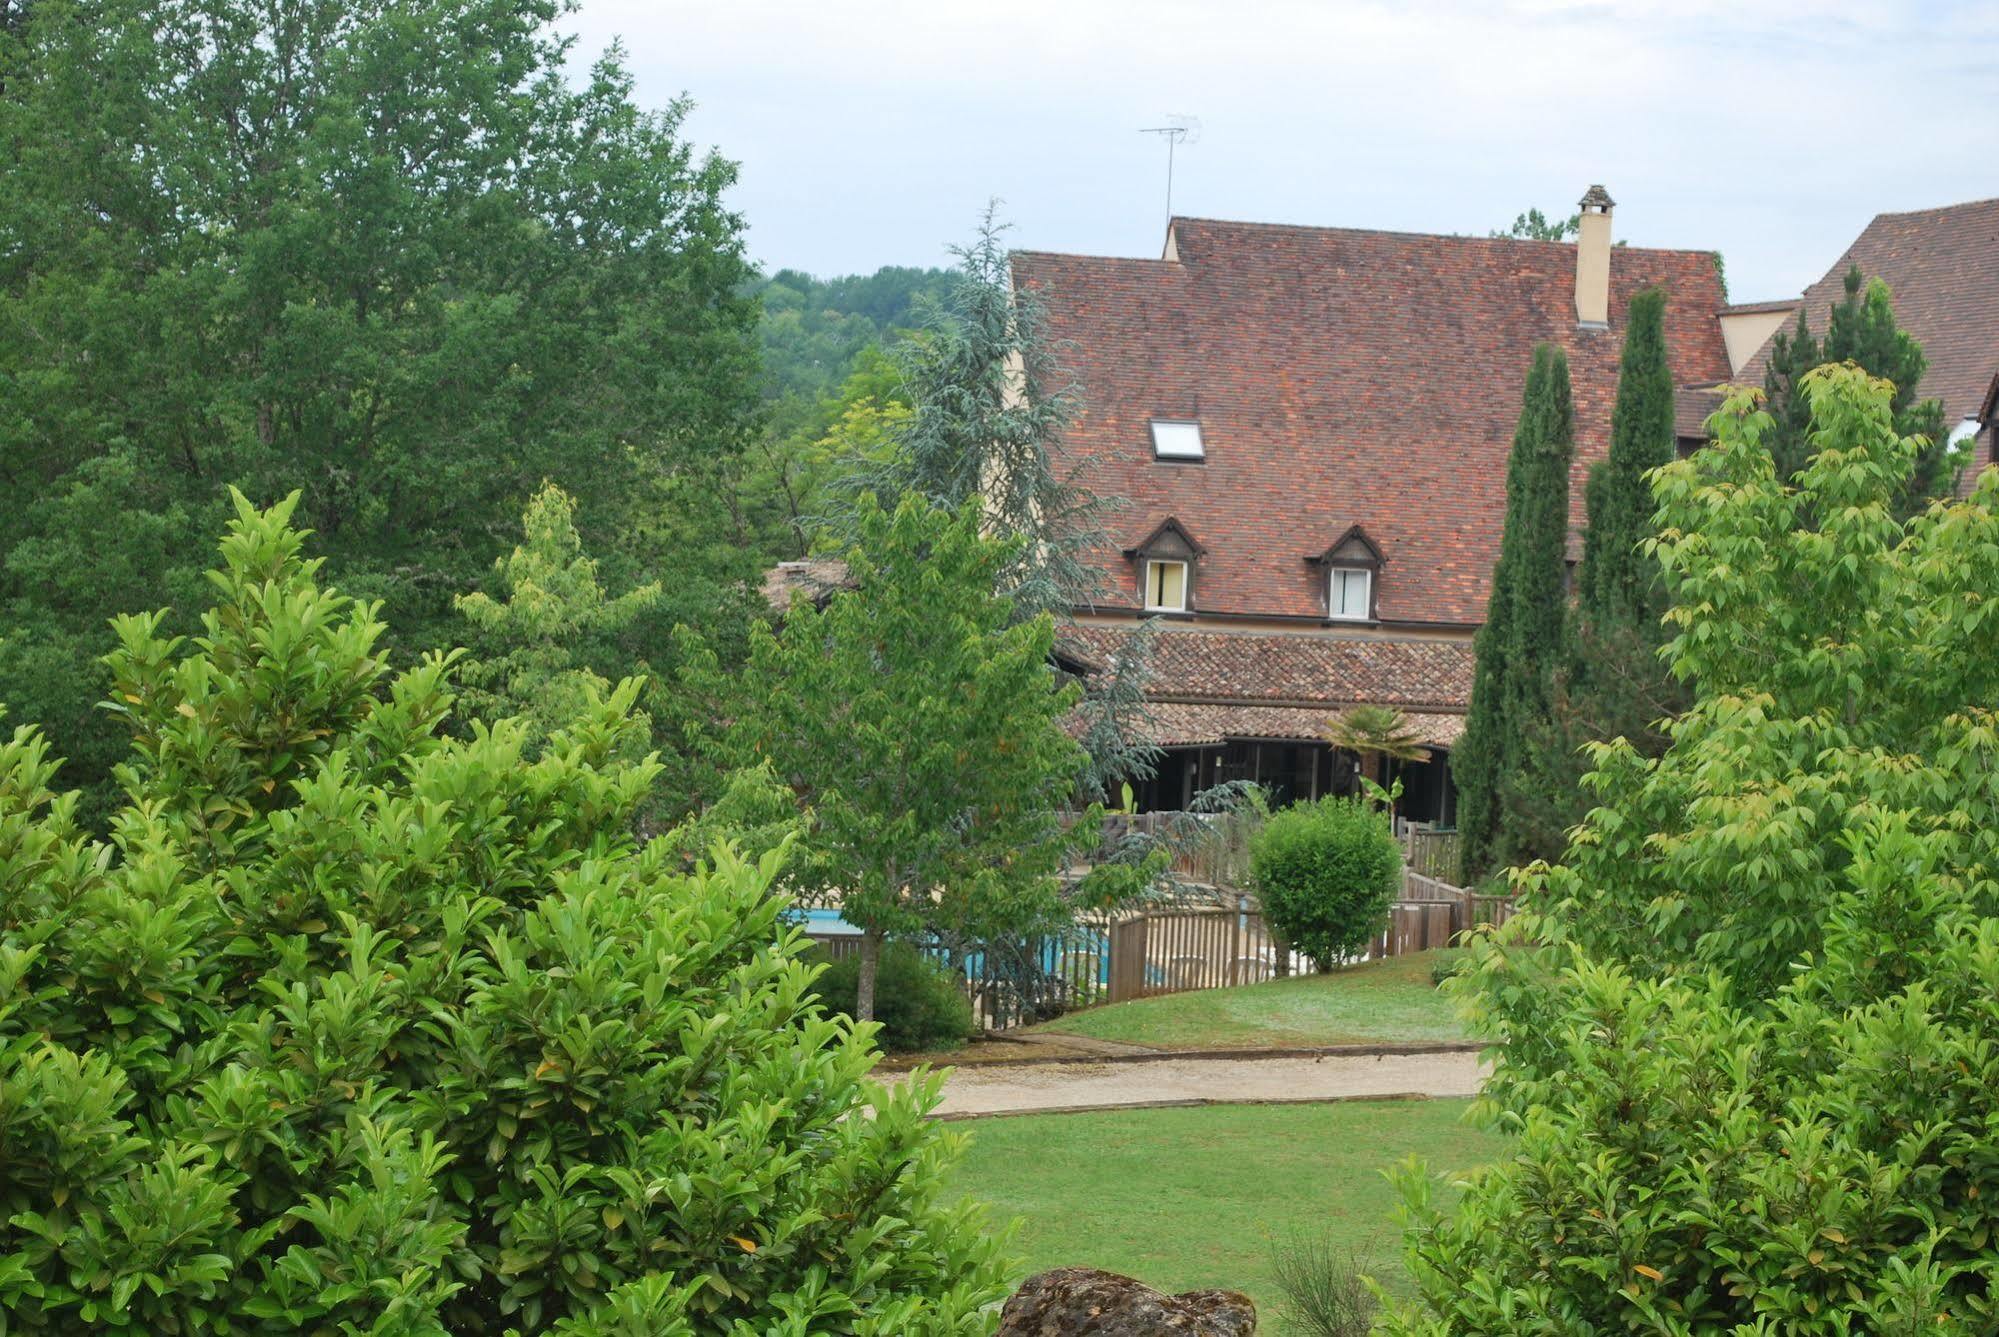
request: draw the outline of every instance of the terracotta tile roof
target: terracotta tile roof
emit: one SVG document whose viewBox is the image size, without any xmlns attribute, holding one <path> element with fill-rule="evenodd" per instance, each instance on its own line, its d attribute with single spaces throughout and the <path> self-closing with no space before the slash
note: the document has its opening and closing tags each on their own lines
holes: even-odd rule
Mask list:
<svg viewBox="0 0 1999 1337">
<path fill-rule="evenodd" d="M 789 609 L 795 594 L 802 592 L 815 604 L 823 603 L 828 597 L 851 584 L 846 563 L 839 558 L 808 558 L 778 563 L 766 572 L 761 585 L 761 593 L 768 604 L 779 612 Z"/>
<path fill-rule="evenodd" d="M 1473 654 L 1469 642 L 1408 639 L 1367 639 L 1314 634 L 1225 632 L 1167 627 L 1154 639 L 1152 700 L 1159 702 L 1317 708 L 1320 717 L 1353 704 L 1382 704 L 1413 711 L 1452 713 L 1463 711 L 1469 701 Z M 1108 662 L 1131 629 L 1097 624 L 1065 629 L 1062 641 L 1093 661 Z"/>
<path fill-rule="evenodd" d="M 1616 248 L 1611 259 L 1611 330 L 1579 332 L 1574 313 L 1574 245 L 1175 219 L 1175 261 L 1021 253 L 1014 257 L 1015 281 L 1037 292 L 1082 393 L 1083 407 L 1067 438 L 1092 488 L 1131 500 L 1116 520 L 1116 547 L 1130 546 L 1171 515 L 1207 550 L 1194 583 L 1199 611 L 1323 618 L 1324 572 L 1303 560 L 1358 523 L 1384 550 L 1377 608 L 1384 621 L 1473 625 L 1482 620 L 1502 522 L 1506 457 L 1534 344 L 1552 339 L 1570 352 L 1580 443 L 1572 506 L 1579 523 L 1586 467 L 1605 451 L 1626 302 L 1643 286 L 1667 287 L 1669 350 L 1677 382 L 1719 381 L 1730 371 L 1715 312 L 1724 304 L 1710 253 Z M 1206 442 L 1204 464 L 1154 462 L 1150 419 L 1198 419 Z M 1137 569 L 1117 551 L 1102 557 L 1109 585 L 1135 605 Z"/>
<path fill-rule="evenodd" d="M 1708 435 L 1705 425 L 1707 418 L 1720 408 L 1727 385 L 1713 385 L 1709 386 L 1684 386 L 1676 389 L 1674 401 L 1675 436 L 1682 441 L 1706 442 Z"/>
<path fill-rule="evenodd" d="M 1232 740 L 1322 741 L 1330 711 L 1321 708 L 1163 703 L 1151 707 L 1150 741 L 1161 746 L 1189 746 L 1217 744 Z M 1405 713 L 1405 719 L 1424 743 L 1441 748 L 1452 747 L 1463 733 L 1464 716 L 1455 714 Z"/>
<path fill-rule="evenodd" d="M 1929 363 L 1919 389 L 1924 397 L 1942 400 L 1947 430 L 1982 410 L 1999 374 L 1999 198 L 1925 210 L 1878 215 L 1800 299 L 1807 323 L 1816 333 L 1823 334 L 1828 310 L 1844 298 L 1844 275 L 1857 263 L 1868 278 L 1881 277 L 1891 288 L 1898 322 L 1922 344 Z M 1770 353 L 1768 343 L 1746 363 L 1737 380 L 1762 386 Z M 1989 451 L 1977 463 L 1990 463 Z"/>
</svg>

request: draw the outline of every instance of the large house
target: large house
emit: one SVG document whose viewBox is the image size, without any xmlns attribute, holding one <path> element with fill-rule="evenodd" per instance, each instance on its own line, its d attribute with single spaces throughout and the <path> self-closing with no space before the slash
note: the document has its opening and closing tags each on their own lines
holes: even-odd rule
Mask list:
<svg viewBox="0 0 1999 1337">
<path fill-rule="evenodd" d="M 1768 335 L 1795 327 L 1800 310 L 1813 333 L 1824 336 L 1828 312 L 1845 297 L 1845 276 L 1857 265 L 1865 279 L 1882 278 L 1890 288 L 1898 323 L 1922 345 L 1928 362 L 1918 394 L 1941 401 L 1947 431 L 1968 457 L 1959 490 L 1967 494 L 1979 471 L 1999 461 L 1999 198 L 1924 210 L 1879 214 L 1799 300 L 1763 305 L 1773 316 L 1750 356 L 1738 364 L 1737 379 L 1762 386 L 1769 356 Z M 1697 435 L 1700 417 L 1713 406 L 1714 394 L 1682 389 L 1677 408 L 1681 436 Z"/>
<path fill-rule="evenodd" d="M 1363 702 L 1401 708 L 1433 748 L 1432 760 L 1404 768 L 1405 814 L 1415 820 L 1451 820 L 1448 752 L 1460 736 L 1471 687 L 1471 638 L 1483 617 L 1503 524 L 1507 455 L 1534 347 L 1549 340 L 1568 352 L 1576 408 L 1577 458 L 1571 481 L 1571 523 L 1581 526 L 1585 473 L 1606 452 L 1627 301 L 1647 286 L 1667 292 L 1666 336 L 1676 384 L 1701 385 L 1727 380 L 1770 331 L 1768 310 L 1727 306 L 1713 252 L 1613 246 L 1613 200 L 1598 186 L 1583 198 L 1580 238 L 1574 244 L 1173 218 L 1156 260 L 1022 252 L 1012 262 L 1015 286 L 1034 294 L 1082 394 L 1063 446 L 1093 491 L 1129 500 L 1114 518 L 1115 544 L 1097 555 L 1106 596 L 1079 614 L 1066 651 L 1083 665 L 1107 663 L 1141 619 L 1161 618 L 1148 705 L 1166 761 L 1140 798 L 1142 808 L 1177 808 L 1219 780 L 1254 778 L 1293 798 L 1348 789 L 1355 766 L 1321 739 L 1330 715 Z"/>
</svg>

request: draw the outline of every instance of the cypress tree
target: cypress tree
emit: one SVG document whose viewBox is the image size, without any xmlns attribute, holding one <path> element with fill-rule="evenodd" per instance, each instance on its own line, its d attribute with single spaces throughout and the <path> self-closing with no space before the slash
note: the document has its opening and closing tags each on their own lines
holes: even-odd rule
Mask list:
<svg viewBox="0 0 1999 1337">
<path fill-rule="evenodd" d="M 1675 459 L 1673 384 L 1664 341 L 1664 292 L 1652 288 L 1633 297 L 1628 311 L 1609 449 L 1604 460 L 1593 468 L 1586 500 L 1588 510 L 1582 565 L 1578 573 L 1577 621 L 1584 626 L 1632 625 L 1647 628 L 1653 645 L 1661 643 L 1665 593 L 1656 560 L 1641 547 L 1652 536 L 1655 506 L 1647 473 Z"/>
<path fill-rule="evenodd" d="M 1566 611 L 1564 580 L 1570 465 L 1573 452 L 1573 413 L 1567 360 L 1560 348 L 1547 343 L 1537 346 L 1509 459 L 1506 517 L 1485 623 L 1476 637 L 1474 679 L 1466 728 L 1453 764 L 1459 788 L 1462 875 L 1470 883 L 1511 862 L 1520 845 L 1504 821 L 1503 783 L 1524 764 L 1527 730 L 1547 720 L 1552 708 L 1556 662 L 1561 652 Z"/>
<path fill-rule="evenodd" d="M 1671 679 L 1657 653 L 1665 638 L 1665 589 L 1657 562 L 1642 546 L 1653 534 L 1655 506 L 1647 474 L 1675 459 L 1673 384 L 1664 341 L 1664 293 L 1654 288 L 1635 296 L 1628 311 L 1609 450 L 1591 472 L 1586 494 L 1587 520 L 1576 598 L 1551 711 L 1545 720 L 1523 723 L 1524 753 L 1520 764 L 1502 777 L 1502 824 L 1516 858 L 1555 860 L 1564 851 L 1567 834 L 1591 806 L 1580 781 L 1590 766 L 1584 745 L 1624 737 L 1644 756 L 1659 755 L 1666 743 L 1655 724 L 1685 707 L 1685 688 Z"/>
</svg>

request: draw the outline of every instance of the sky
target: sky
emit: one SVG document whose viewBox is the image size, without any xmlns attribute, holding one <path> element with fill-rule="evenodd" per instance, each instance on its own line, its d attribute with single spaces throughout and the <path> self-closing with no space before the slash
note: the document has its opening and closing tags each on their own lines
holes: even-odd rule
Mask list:
<svg viewBox="0 0 1999 1337">
<path fill-rule="evenodd" d="M 1166 220 L 1166 146 L 1140 129 L 1191 116 L 1200 128 L 1175 154 L 1174 213 L 1202 217 L 1483 235 L 1530 206 L 1566 215 L 1590 183 L 1603 182 L 1616 200 L 1615 235 L 1631 244 L 1721 250 L 1734 301 L 1793 297 L 1826 270 L 1873 215 L 1999 195 L 1999 0 L 1921 4 L 1855 0 L 1672 0 L 1668 3 L 1348 3 L 1344 0 L 816 0 L 585 0 L 567 22 L 583 56 L 621 40 L 643 104 L 693 99 L 686 135 L 741 165 L 731 203 L 745 216 L 750 254 L 768 269 L 795 267 L 822 275 L 944 263 L 996 198 L 1017 247 L 1114 255 L 1157 255 Z"/>
</svg>

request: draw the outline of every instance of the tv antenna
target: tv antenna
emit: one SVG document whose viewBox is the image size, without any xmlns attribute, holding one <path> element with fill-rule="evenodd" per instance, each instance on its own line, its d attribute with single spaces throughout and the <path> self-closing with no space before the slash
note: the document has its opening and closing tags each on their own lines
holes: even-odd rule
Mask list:
<svg viewBox="0 0 1999 1337">
<path fill-rule="evenodd" d="M 1172 217 L 1173 176 L 1175 151 L 1179 145 L 1197 143 L 1200 137 L 1201 123 L 1198 118 L 1189 115 L 1173 114 L 1166 117 L 1168 124 L 1157 127 L 1142 128 L 1139 133 L 1159 136 L 1165 140 L 1168 150 L 1166 185 L 1166 210 L 1168 218 Z"/>
</svg>

